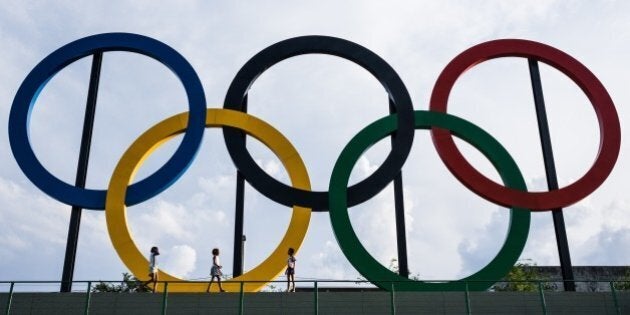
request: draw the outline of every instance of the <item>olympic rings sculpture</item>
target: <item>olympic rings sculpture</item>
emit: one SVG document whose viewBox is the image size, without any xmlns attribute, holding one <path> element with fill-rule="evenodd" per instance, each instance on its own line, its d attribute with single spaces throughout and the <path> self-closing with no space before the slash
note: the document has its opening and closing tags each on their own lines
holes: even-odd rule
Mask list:
<svg viewBox="0 0 630 315">
<path fill-rule="evenodd" d="M 503 277 L 516 262 L 526 243 L 529 230 L 531 211 L 544 211 L 568 206 L 579 201 L 597 189 L 610 174 L 619 155 L 621 135 L 619 118 L 611 98 L 599 80 L 581 63 L 558 49 L 534 41 L 511 39 L 495 40 L 476 45 L 457 56 L 447 65 L 436 81 L 428 111 L 414 110 L 409 93 L 397 73 L 381 58 L 366 48 L 347 40 L 323 36 L 303 36 L 282 41 L 266 48 L 250 59 L 240 70 L 228 89 L 223 109 L 208 109 L 200 80 L 191 65 L 174 49 L 152 38 L 129 33 L 106 33 L 83 38 L 63 46 L 46 57 L 29 73 L 16 93 L 9 118 L 9 138 L 12 151 L 22 171 L 39 189 L 59 201 L 72 206 L 105 211 L 108 230 L 113 245 L 125 265 L 141 280 L 148 280 L 145 272 L 148 262 L 137 247 L 127 225 L 126 206 L 137 204 L 155 196 L 170 186 L 187 170 L 198 150 L 206 127 L 222 128 L 227 149 L 235 165 L 253 187 L 275 202 L 294 208 L 286 234 L 274 251 L 259 265 L 233 280 L 245 282 L 244 291 L 259 291 L 267 283 L 250 281 L 271 281 L 284 270 L 286 247 L 299 248 L 306 234 L 312 211 L 329 211 L 333 231 L 344 254 L 362 275 L 381 288 L 410 291 L 463 289 L 464 281 L 437 283 L 410 280 L 388 270 L 370 255 L 353 231 L 347 209 L 370 199 L 385 187 L 399 173 L 409 154 L 416 129 L 429 129 L 440 158 L 459 181 L 478 195 L 494 203 L 511 208 L 508 234 L 497 256 L 479 271 L 464 279 L 471 290 L 484 290 Z M 29 118 L 39 93 L 57 72 L 82 57 L 105 51 L 125 51 L 139 53 L 155 59 L 170 68 L 180 80 L 188 97 L 189 111 L 168 118 L 152 127 L 137 139 L 122 156 L 114 171 L 107 190 L 95 190 L 79 188 L 63 182 L 45 169 L 33 152 L 28 135 Z M 510 56 L 536 59 L 560 70 L 579 86 L 591 102 L 598 118 L 600 133 L 600 149 L 593 165 L 582 178 L 564 188 L 547 192 L 528 192 L 520 170 L 507 151 L 492 136 L 473 124 L 460 118 L 447 114 L 448 96 L 457 79 L 467 70 L 486 60 Z M 369 71 L 385 87 L 396 113 L 380 119 L 360 131 L 342 151 L 334 167 L 327 193 L 311 191 L 309 176 L 298 152 L 281 133 L 260 119 L 245 113 L 246 95 L 257 77 L 274 64 L 291 57 L 311 53 L 331 54 L 352 61 Z M 348 188 L 350 172 L 361 154 L 377 141 L 395 132 L 391 151 L 381 166 L 365 180 Z M 258 166 L 245 147 L 244 133 L 256 138 L 269 147 L 286 167 L 292 186 L 277 181 Z M 135 184 L 130 184 L 142 161 L 164 142 L 182 132 L 183 140 L 171 158 L 153 174 Z M 493 182 L 471 166 L 455 146 L 453 135 L 469 143 L 487 157 L 499 172 L 504 185 Z M 177 282 L 169 285 L 169 292 L 204 292 L 208 285 L 195 282 Z M 160 270 L 159 279 L 167 281 L 181 280 Z M 229 291 L 239 291 L 233 284 L 225 283 Z"/>
</svg>

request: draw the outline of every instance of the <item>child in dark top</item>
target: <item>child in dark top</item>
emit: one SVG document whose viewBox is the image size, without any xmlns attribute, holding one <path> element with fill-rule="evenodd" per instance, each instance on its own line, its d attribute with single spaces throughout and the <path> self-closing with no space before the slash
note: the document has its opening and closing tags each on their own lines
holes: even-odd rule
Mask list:
<svg viewBox="0 0 630 315">
<path fill-rule="evenodd" d="M 289 248 L 288 251 L 287 268 L 285 272 L 285 274 L 287 277 L 287 292 L 295 292 L 295 282 L 294 278 L 295 270 L 295 265 L 296 259 L 294 256 L 295 251 L 293 248 Z M 292 284 L 292 290 L 290 285 L 290 284 Z"/>
</svg>

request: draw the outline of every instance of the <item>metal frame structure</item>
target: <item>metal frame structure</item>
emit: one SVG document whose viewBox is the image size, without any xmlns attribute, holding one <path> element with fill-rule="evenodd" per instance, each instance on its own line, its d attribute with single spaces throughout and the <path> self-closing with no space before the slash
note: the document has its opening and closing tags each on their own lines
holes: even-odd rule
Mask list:
<svg viewBox="0 0 630 315">
<path fill-rule="evenodd" d="M 538 124 L 540 140 L 542 149 L 547 181 L 549 191 L 559 189 L 557 178 L 549 128 L 548 123 L 539 68 L 537 60 L 529 58 L 528 62 Z M 558 208 L 552 210 L 555 234 L 563 278 L 565 281 L 565 289 L 568 291 L 575 291 L 575 286 L 568 242 L 562 209 Z"/>
<path fill-rule="evenodd" d="M 103 53 L 99 52 L 94 54 L 91 69 L 89 85 L 84 122 L 75 184 L 76 187 L 85 188 L 88 166 L 90 149 L 95 116 L 96 107 Z M 68 230 L 68 234 L 62 275 L 61 292 L 70 292 L 72 288 L 72 283 L 79 236 L 82 207 L 77 206 L 73 206 Z"/>
<path fill-rule="evenodd" d="M 405 280 L 403 285 L 390 283 L 392 293 L 403 287 L 413 290 L 417 287 L 409 279 L 402 182 L 402 167 L 410 152 L 416 128 L 431 129 L 434 145 L 440 157 L 457 179 L 474 192 L 492 202 L 514 209 L 526 208 L 532 211 L 551 211 L 566 291 L 575 291 L 572 267 L 562 208 L 579 201 L 601 185 L 612 170 L 618 157 L 621 138 L 619 120 L 612 100 L 599 80 L 584 66 L 570 56 L 550 46 L 530 41 L 511 39 L 491 41 L 470 48 L 452 60 L 440 75 L 433 90 L 429 112 L 414 111 L 409 93 L 399 76 L 390 65 L 369 49 L 347 40 L 324 36 L 305 36 L 288 39 L 269 46 L 252 57 L 238 72 L 229 87 L 221 110 L 205 109 L 205 98 L 200 80 L 191 65 L 172 48 L 158 41 L 141 35 L 124 33 L 110 33 L 90 36 L 68 44 L 49 55 L 32 70 L 18 90 L 11 109 L 9 124 L 9 137 L 12 151 L 21 169 L 34 184 L 52 197 L 72 206 L 61 286 L 61 292 L 71 292 L 82 208 L 106 210 L 106 218 L 113 220 L 124 218 L 125 206 L 139 203 L 163 191 L 185 172 L 197 153 L 205 127 L 222 127 L 227 149 L 238 170 L 236 188 L 233 275 L 243 275 L 244 247 L 244 207 L 245 181 L 273 201 L 294 208 L 294 214 L 301 213 L 294 223 L 306 232 L 311 211 L 330 211 L 335 233 L 341 228 L 334 222 L 339 210 L 365 202 L 393 181 L 395 205 L 397 250 L 400 276 Z M 388 96 L 389 117 L 379 120 L 366 128 L 383 123 L 380 130 L 361 136 L 367 139 L 388 129 L 392 149 L 381 166 L 366 179 L 350 187 L 343 186 L 343 196 L 332 194 L 333 177 L 329 192 L 311 192 L 308 176 L 301 160 L 290 144 L 277 146 L 282 141 L 289 141 L 272 127 L 247 113 L 249 89 L 258 77 L 271 66 L 286 59 L 303 54 L 326 54 L 344 58 L 364 68 L 380 82 Z M 165 165 L 142 181 L 132 184 L 128 172 L 115 170 L 109 190 L 90 190 L 85 187 L 103 52 L 119 50 L 140 53 L 155 59 L 169 67 L 183 83 L 191 111 L 168 118 L 142 135 L 121 159 L 122 168 L 140 165 L 132 154 L 148 154 L 150 141 L 168 138 L 156 126 L 175 133 L 185 133 L 182 143 Z M 495 146 L 504 160 L 512 159 L 492 137 L 468 122 L 447 114 L 448 96 L 457 78 L 471 67 L 486 60 L 510 56 L 527 57 L 549 192 L 528 192 L 522 183 L 502 186 L 488 179 L 470 166 L 458 150 L 453 140 L 450 128 L 472 130 L 473 135 L 462 138 L 482 142 L 481 146 Z M 75 186 L 65 183 L 46 170 L 34 154 L 28 139 L 29 115 L 40 91 L 54 74 L 74 61 L 91 54 L 93 58 Z M 539 69 L 538 61 L 544 62 L 563 72 L 583 90 L 593 105 L 599 121 L 601 148 L 593 165 L 583 177 L 567 187 L 559 188 L 556 173 Z M 265 144 L 274 146 L 276 154 L 290 153 L 297 158 L 284 164 L 296 172 L 297 187 L 283 184 L 264 172 L 255 162 L 247 150 L 245 132 L 267 138 Z M 115 245 L 123 238 L 132 239 L 128 231 L 108 221 L 108 229 L 114 246 L 121 256 L 134 257 L 129 263 L 123 259 L 130 269 L 139 270 L 144 261 L 141 254 L 129 246 L 123 247 Z M 251 130 L 250 120 L 260 128 Z M 291 227 L 287 233 L 302 233 Z M 333 202 L 341 208 L 332 211 Z M 176 283 L 170 291 L 181 289 Z M 361 263 L 353 263 L 358 270 Z"/>
</svg>

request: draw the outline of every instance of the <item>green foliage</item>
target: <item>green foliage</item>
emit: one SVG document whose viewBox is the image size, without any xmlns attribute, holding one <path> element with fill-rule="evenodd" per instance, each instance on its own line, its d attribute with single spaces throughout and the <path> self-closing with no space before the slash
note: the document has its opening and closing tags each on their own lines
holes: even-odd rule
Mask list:
<svg viewBox="0 0 630 315">
<path fill-rule="evenodd" d="M 388 269 L 395 273 L 400 274 L 399 269 L 398 261 L 396 258 L 392 258 L 390 261 L 390 263 Z M 412 274 L 410 271 L 408 278 L 412 280 L 416 280 L 416 281 L 420 280 L 420 275 L 418 274 Z"/>
<path fill-rule="evenodd" d="M 285 292 L 284 288 L 283 290 L 282 288 L 282 284 L 280 284 L 276 282 L 269 284 L 261 291 L 264 292 Z"/>
<path fill-rule="evenodd" d="M 92 292 L 123 292 L 127 293 L 136 292 L 151 292 L 151 290 L 146 283 L 138 279 L 134 276 L 132 276 L 128 273 L 123 273 L 123 280 L 118 284 L 104 282 L 100 282 L 92 288 Z"/>
<path fill-rule="evenodd" d="M 517 262 L 517 263 L 504 278 L 504 282 L 500 282 L 494 285 L 491 289 L 493 291 L 521 291 L 530 292 L 539 290 L 539 281 L 544 281 L 550 279 L 543 279 L 543 278 L 534 267 L 537 265 L 529 259 Z M 547 281 L 541 283 L 544 290 L 550 290 L 554 289 L 553 284 Z"/>
<path fill-rule="evenodd" d="M 399 269 L 398 260 L 395 258 L 391 258 L 390 263 L 388 269 L 394 272 L 395 273 L 399 274 Z"/>
<path fill-rule="evenodd" d="M 615 289 L 625 291 L 630 290 L 630 267 L 628 270 L 627 268 L 625 275 L 623 276 L 614 283 Z"/>
</svg>

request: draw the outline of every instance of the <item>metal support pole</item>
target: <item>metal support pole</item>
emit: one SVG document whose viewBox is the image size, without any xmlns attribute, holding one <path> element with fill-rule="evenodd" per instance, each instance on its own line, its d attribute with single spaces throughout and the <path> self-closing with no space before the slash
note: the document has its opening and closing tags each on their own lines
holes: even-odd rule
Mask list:
<svg viewBox="0 0 630 315">
<path fill-rule="evenodd" d="M 244 209 L 244 178 L 240 171 L 237 170 L 236 189 L 235 216 L 233 260 L 233 278 L 242 275 L 243 271 L 243 243 Z"/>
<path fill-rule="evenodd" d="M 528 59 L 530 75 L 538 123 L 541 144 L 542 148 L 545 167 L 548 190 L 558 190 L 558 185 L 554 159 L 551 142 L 549 128 L 548 124 L 538 63 L 535 59 Z M 552 209 L 552 214 L 563 279 L 563 283 L 565 291 L 575 291 L 574 275 L 573 274 L 567 237 L 562 209 Z"/>
<path fill-rule="evenodd" d="M 548 314 L 547 313 L 546 301 L 544 295 L 542 284 L 543 283 L 539 281 L 538 284 L 539 290 L 539 294 L 541 301 L 542 311 L 544 315 Z"/>
<path fill-rule="evenodd" d="M 13 298 L 14 282 L 11 282 L 7 299 L 7 302 L 5 310 L 5 314 L 8 315 L 10 314 L 12 299 Z"/>
<path fill-rule="evenodd" d="M 318 282 L 316 281 L 314 281 L 314 314 L 317 315 L 318 315 Z"/>
<path fill-rule="evenodd" d="M 409 274 L 407 252 L 405 219 L 404 200 L 403 192 L 402 171 L 400 171 L 393 180 L 394 186 L 395 215 L 396 221 L 397 250 L 398 254 L 398 267 L 399 275 L 408 278 Z M 395 107 L 390 98 L 389 103 L 389 108 L 390 114 L 395 113 Z M 394 133 L 390 138 L 393 145 L 396 134 Z"/>
<path fill-rule="evenodd" d="M 613 299 L 616 313 L 618 315 L 622 314 L 621 313 L 621 311 L 619 305 L 616 289 L 614 283 L 614 281 L 610 281 L 610 286 Z"/>
<path fill-rule="evenodd" d="M 243 233 L 244 217 L 244 186 L 245 182 L 244 177 L 237 169 L 236 190 L 235 213 L 234 244 L 233 257 L 233 278 L 242 275 L 244 262 L 244 247 L 245 237 Z M 247 102 L 248 98 L 246 94 L 243 103 L 243 111 L 247 112 Z M 244 144 L 246 140 L 246 136 L 243 132 L 242 139 Z"/>
<path fill-rule="evenodd" d="M 394 315 L 396 314 L 395 301 L 395 289 L 394 282 L 392 282 L 390 283 L 391 287 L 390 294 L 390 298 L 391 314 Z"/>
<path fill-rule="evenodd" d="M 87 315 L 89 314 L 90 303 L 91 297 L 91 281 L 88 281 L 87 286 L 86 294 L 86 298 L 85 305 L 84 314 Z"/>
<path fill-rule="evenodd" d="M 168 301 L 167 302 L 168 296 L 168 282 L 164 282 L 164 288 L 162 300 L 162 315 L 166 315 L 167 311 L 167 307 Z"/>
<path fill-rule="evenodd" d="M 75 187 L 85 188 L 92 133 L 93 129 L 101 67 L 103 54 L 97 51 L 93 56 L 86 107 L 77 171 Z M 72 288 L 72 284 L 80 226 L 82 208 L 73 205 L 70 220 L 65 257 L 62 275 L 62 279 L 60 292 L 70 292 Z"/>
<path fill-rule="evenodd" d="M 244 283 L 242 280 L 240 283 L 239 302 L 239 315 L 245 314 L 244 313 Z"/>
<path fill-rule="evenodd" d="M 466 314 L 469 315 L 471 314 L 470 298 L 469 293 L 469 285 L 467 281 L 465 281 L 465 298 Z"/>
</svg>

